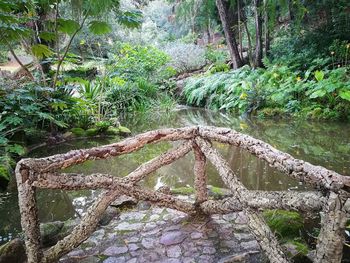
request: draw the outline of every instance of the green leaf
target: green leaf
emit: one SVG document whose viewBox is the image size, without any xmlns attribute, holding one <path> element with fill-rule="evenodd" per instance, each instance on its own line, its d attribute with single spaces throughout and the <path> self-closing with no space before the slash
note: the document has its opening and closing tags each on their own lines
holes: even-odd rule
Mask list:
<svg viewBox="0 0 350 263">
<path fill-rule="evenodd" d="M 55 111 L 59 110 L 63 110 L 67 108 L 68 107 L 66 103 L 63 101 L 56 101 L 50 104 L 50 105 Z"/>
<path fill-rule="evenodd" d="M 8 142 L 8 139 L 2 136 L 0 136 L 0 146 L 6 146 Z"/>
<path fill-rule="evenodd" d="M 8 147 L 8 152 L 13 153 L 19 155 L 24 155 L 26 152 L 25 148 L 22 146 L 18 144 L 15 144 Z"/>
<path fill-rule="evenodd" d="M 136 28 L 140 26 L 142 22 L 142 14 L 140 11 L 136 10 L 134 11 L 127 11 L 120 14 L 119 14 L 117 18 L 119 23 L 124 26 L 130 28 Z"/>
<path fill-rule="evenodd" d="M 65 33 L 69 35 L 73 35 L 78 29 L 79 31 L 80 25 L 76 21 L 68 19 L 63 19 L 61 18 L 57 20 L 58 24 L 58 30 L 61 32 Z"/>
<path fill-rule="evenodd" d="M 350 101 L 350 91 L 348 90 L 340 90 L 339 93 L 339 95 L 342 99 Z"/>
<path fill-rule="evenodd" d="M 94 20 L 96 21 L 91 21 L 89 25 L 89 29 L 93 34 L 97 35 L 101 35 L 110 33 L 112 30 L 111 26 L 106 22 L 100 21 L 98 21 Z"/>
<path fill-rule="evenodd" d="M 325 90 L 318 90 L 314 92 L 308 97 L 312 98 L 314 98 L 323 97 L 327 92 Z"/>
<path fill-rule="evenodd" d="M 22 118 L 15 116 L 9 116 L 4 119 L 4 123 L 8 123 L 8 124 L 16 126 L 17 125 L 22 124 L 23 120 Z"/>
<path fill-rule="evenodd" d="M 7 127 L 8 126 L 3 124 L 5 123 L 0 123 L 0 131 L 2 131 L 6 129 Z"/>
<path fill-rule="evenodd" d="M 315 77 L 318 82 L 322 81 L 324 78 L 324 72 L 322 71 L 315 71 Z"/>
<path fill-rule="evenodd" d="M 54 52 L 50 50 L 48 46 L 41 44 L 37 44 L 32 46 L 32 52 L 34 56 L 35 56 L 39 59 L 41 59 L 45 57 L 50 57 L 53 53 Z"/>
<path fill-rule="evenodd" d="M 49 41 L 54 41 L 56 38 L 56 34 L 52 32 L 41 32 L 39 35 L 40 38 L 42 39 L 51 42 Z"/>
<path fill-rule="evenodd" d="M 41 119 L 46 120 L 54 121 L 54 118 L 51 114 L 43 112 L 38 112 L 38 115 Z"/>
<path fill-rule="evenodd" d="M 66 128 L 69 126 L 64 122 L 59 120 L 55 120 L 52 122 L 56 125 L 61 128 Z"/>
</svg>

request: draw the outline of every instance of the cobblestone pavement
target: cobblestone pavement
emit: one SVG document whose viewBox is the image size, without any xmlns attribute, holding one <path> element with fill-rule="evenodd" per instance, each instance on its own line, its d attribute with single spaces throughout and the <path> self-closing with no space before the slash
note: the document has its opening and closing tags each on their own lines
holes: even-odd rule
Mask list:
<svg viewBox="0 0 350 263">
<path fill-rule="evenodd" d="M 134 210 L 123 212 L 117 216 L 106 226 L 101 227 L 87 240 L 79 247 L 60 260 L 65 263 L 78 262 L 88 263 L 92 262 L 115 263 L 141 263 L 145 262 L 160 263 L 185 263 L 196 262 L 205 263 L 218 262 L 222 263 L 237 262 L 260 262 L 264 261 L 257 242 L 247 229 L 245 215 L 241 212 L 224 215 L 215 215 L 204 218 L 191 218 L 187 214 L 167 208 L 150 207 L 144 210 Z"/>
</svg>

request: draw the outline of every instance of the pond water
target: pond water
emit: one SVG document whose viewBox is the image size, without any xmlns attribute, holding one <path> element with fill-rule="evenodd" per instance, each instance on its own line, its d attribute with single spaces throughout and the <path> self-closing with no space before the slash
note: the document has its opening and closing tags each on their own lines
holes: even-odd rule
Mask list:
<svg viewBox="0 0 350 263">
<path fill-rule="evenodd" d="M 207 125 L 228 127 L 262 140 L 266 141 L 278 149 L 289 153 L 296 158 L 305 160 L 317 165 L 321 165 L 344 175 L 350 175 L 350 124 L 338 122 L 313 122 L 307 121 L 242 119 L 236 116 L 230 116 L 222 113 L 190 108 L 178 108 L 177 110 L 164 114 L 150 116 L 144 115 L 134 115 L 126 118 L 123 124 L 131 129 L 133 134 L 155 129 L 169 127 L 179 127 L 195 125 Z M 234 147 L 220 144 L 213 144 L 223 155 L 248 189 L 265 190 L 305 190 L 306 186 L 270 168 L 265 162 L 258 159 L 246 152 Z M 100 192 L 94 190 L 76 191 L 65 191 L 39 190 L 37 196 L 39 207 L 39 215 L 41 222 L 64 220 L 75 217 L 85 211 Z M 66 169 L 67 172 L 77 172 L 87 174 L 95 172 L 108 173 L 117 176 L 125 176 L 144 162 L 153 158 L 178 143 L 174 142 L 150 145 L 135 153 L 107 160 L 91 161 Z M 192 152 L 186 156 L 170 165 L 160 169 L 142 182 L 143 187 L 155 189 L 166 184 L 172 188 L 193 185 L 193 168 L 194 158 Z M 17 202 L 17 194 L 14 190 L 0 193 L 0 244 L 17 236 L 21 232 L 19 212 Z M 49 147 L 41 148 L 31 152 L 30 157 L 42 157 L 65 152 L 74 149 L 86 148 L 111 143 L 121 139 L 119 137 L 99 139 L 79 140 Z M 208 165 L 208 184 L 220 187 L 225 187 L 213 167 Z"/>
</svg>

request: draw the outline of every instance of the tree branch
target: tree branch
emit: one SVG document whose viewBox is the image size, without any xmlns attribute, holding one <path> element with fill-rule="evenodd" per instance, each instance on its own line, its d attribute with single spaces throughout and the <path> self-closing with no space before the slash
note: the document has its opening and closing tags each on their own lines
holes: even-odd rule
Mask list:
<svg viewBox="0 0 350 263">
<path fill-rule="evenodd" d="M 26 73 L 27 76 L 33 81 L 35 80 L 34 76 L 32 74 L 29 70 L 20 60 L 15 53 L 15 52 L 9 43 L 5 40 L 10 52 L 16 61 Z"/>
<path fill-rule="evenodd" d="M 78 32 L 82 29 L 85 22 L 88 16 L 88 12 L 87 12 L 84 17 L 81 24 L 80 23 L 80 27 L 74 32 L 69 41 L 61 58 L 59 58 L 54 79 L 52 86 L 54 88 L 56 87 L 59 74 L 61 66 L 65 58 L 66 57 L 72 43 L 74 39 Z"/>
</svg>

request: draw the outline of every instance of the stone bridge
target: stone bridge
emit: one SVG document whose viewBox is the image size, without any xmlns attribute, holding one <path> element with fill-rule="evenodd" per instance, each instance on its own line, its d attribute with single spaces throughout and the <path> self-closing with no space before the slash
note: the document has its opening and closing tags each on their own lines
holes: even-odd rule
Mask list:
<svg viewBox="0 0 350 263">
<path fill-rule="evenodd" d="M 87 240 L 95 230 L 104 212 L 112 202 L 122 195 L 130 196 L 138 200 L 145 200 L 157 206 L 175 210 L 193 216 L 213 216 L 230 215 L 225 219 L 239 215 L 244 215 L 247 227 L 258 243 L 265 256 L 273 263 L 289 262 L 290 261 L 274 235 L 263 219 L 260 212 L 265 209 L 280 209 L 307 212 L 321 212 L 321 227 L 314 262 L 341 262 L 346 222 L 350 212 L 349 201 L 350 178 L 326 169 L 295 158 L 274 148 L 269 144 L 227 128 L 197 126 L 190 127 L 149 131 L 113 144 L 87 149 L 77 150 L 44 158 L 22 160 L 17 164 L 16 171 L 22 227 L 24 231 L 28 263 L 47 262 L 55 262 Z M 79 223 L 69 235 L 47 249 L 42 249 L 37 207 L 35 193 L 37 188 L 72 190 L 91 189 L 104 189 L 103 193 L 87 211 Z M 314 187 L 315 191 L 251 191 L 245 188 L 223 158 L 212 145 L 213 141 L 239 147 L 265 161 L 271 166 L 289 176 Z M 180 145 L 141 165 L 127 176 L 122 178 L 107 174 L 93 174 L 87 175 L 72 173 L 64 173 L 59 170 L 90 160 L 104 159 L 134 152 L 149 144 L 159 143 L 163 141 L 181 141 Z M 194 187 L 196 192 L 194 201 L 184 200 L 166 192 L 148 190 L 138 186 L 139 182 L 154 171 L 179 159 L 192 151 L 195 157 L 194 170 Z M 209 160 L 217 170 L 226 186 L 230 189 L 232 196 L 220 200 L 209 200 L 207 190 L 206 164 Z"/>
</svg>

